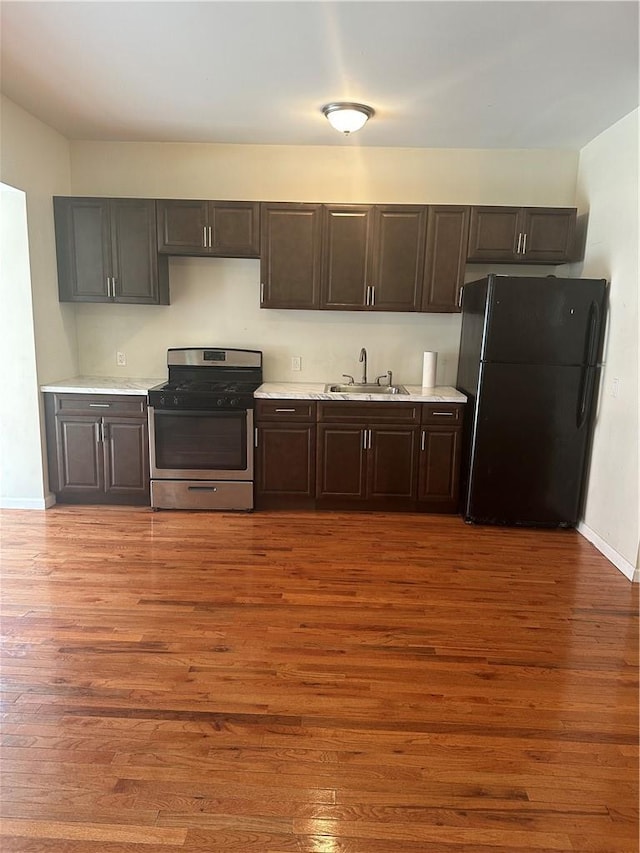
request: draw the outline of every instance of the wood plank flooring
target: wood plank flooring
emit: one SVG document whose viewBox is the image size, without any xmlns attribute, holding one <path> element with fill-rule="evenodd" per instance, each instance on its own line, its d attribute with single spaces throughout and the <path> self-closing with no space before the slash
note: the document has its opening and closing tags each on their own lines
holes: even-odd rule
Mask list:
<svg viewBox="0 0 640 853">
<path fill-rule="evenodd" d="M 633 585 L 575 531 L 536 531 L 467 526 L 457 517 L 370 513 L 153 513 L 146 509 L 57 507 L 46 512 L 6 511 L 0 514 L 2 573 L 2 853 L 459 853 L 525 853 L 529 852 L 638 853 L 638 585 Z"/>
</svg>

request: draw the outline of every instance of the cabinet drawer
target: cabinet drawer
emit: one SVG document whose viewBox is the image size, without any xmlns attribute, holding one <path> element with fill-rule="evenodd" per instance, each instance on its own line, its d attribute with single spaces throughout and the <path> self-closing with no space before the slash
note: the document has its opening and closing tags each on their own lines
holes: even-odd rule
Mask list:
<svg viewBox="0 0 640 853">
<path fill-rule="evenodd" d="M 126 416 L 146 416 L 147 400 L 145 396 L 128 395 L 75 394 L 53 394 L 55 414 L 113 415 Z"/>
<path fill-rule="evenodd" d="M 429 424 L 452 425 L 461 425 L 463 417 L 463 405 L 446 404 L 436 403 L 424 403 L 422 409 L 422 424 Z"/>
<path fill-rule="evenodd" d="M 256 401 L 256 419 L 259 421 L 314 421 L 316 416 L 316 406 L 315 402 L 303 400 L 266 400 L 260 399 Z"/>
<path fill-rule="evenodd" d="M 323 422 L 354 423 L 385 423 L 416 424 L 420 422 L 420 404 L 406 403 L 401 403 L 393 401 L 385 402 L 368 402 L 364 403 L 346 401 L 342 402 L 318 403 L 318 421 Z"/>
</svg>

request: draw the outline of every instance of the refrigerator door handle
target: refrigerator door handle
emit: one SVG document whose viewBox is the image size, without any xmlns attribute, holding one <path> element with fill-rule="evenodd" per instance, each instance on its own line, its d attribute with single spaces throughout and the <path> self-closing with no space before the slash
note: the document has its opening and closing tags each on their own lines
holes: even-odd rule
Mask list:
<svg viewBox="0 0 640 853">
<path fill-rule="evenodd" d="M 596 361 L 600 320 L 600 313 L 598 304 L 594 300 L 591 304 L 589 311 L 588 330 L 585 351 L 585 362 L 583 366 L 577 416 L 577 428 L 581 429 L 586 421 L 589 409 L 589 405 L 593 392 L 596 370 Z"/>
</svg>

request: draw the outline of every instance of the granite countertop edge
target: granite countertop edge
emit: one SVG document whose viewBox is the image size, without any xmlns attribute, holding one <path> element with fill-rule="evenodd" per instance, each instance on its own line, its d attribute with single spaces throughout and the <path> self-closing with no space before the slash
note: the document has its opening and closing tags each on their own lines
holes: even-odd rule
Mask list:
<svg viewBox="0 0 640 853">
<path fill-rule="evenodd" d="M 467 397 L 452 386 L 437 386 L 432 389 L 424 389 L 420 386 L 405 384 L 408 394 L 390 395 L 385 394 L 339 393 L 327 393 L 324 389 L 326 383 L 298 382 L 293 383 L 281 382 L 268 382 L 262 384 L 253 395 L 258 399 L 290 399 L 327 401 L 346 400 L 353 401 L 418 402 L 467 403 Z"/>
<path fill-rule="evenodd" d="M 43 392 L 65 393 L 102 394 L 133 395 L 146 395 L 149 389 L 166 382 L 166 378 L 109 377 L 85 376 L 78 376 L 41 385 L 39 389 Z"/>
</svg>

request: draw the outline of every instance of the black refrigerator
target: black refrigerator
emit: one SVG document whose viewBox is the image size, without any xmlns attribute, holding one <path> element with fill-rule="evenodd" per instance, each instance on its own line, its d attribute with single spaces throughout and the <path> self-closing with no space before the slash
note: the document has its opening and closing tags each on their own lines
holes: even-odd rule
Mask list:
<svg viewBox="0 0 640 853">
<path fill-rule="evenodd" d="M 457 388 L 468 396 L 463 435 L 462 481 L 462 515 L 467 522 L 572 528 L 578 522 L 598 385 L 607 291 L 606 280 L 491 275 L 463 286 L 462 321 Z"/>
</svg>

